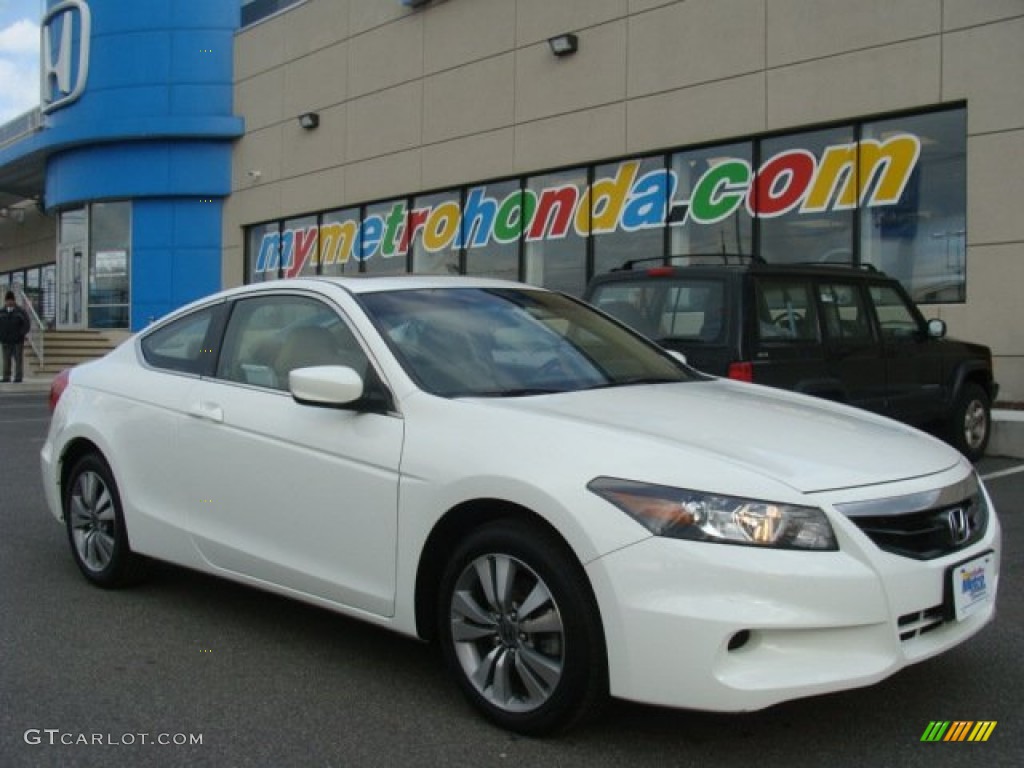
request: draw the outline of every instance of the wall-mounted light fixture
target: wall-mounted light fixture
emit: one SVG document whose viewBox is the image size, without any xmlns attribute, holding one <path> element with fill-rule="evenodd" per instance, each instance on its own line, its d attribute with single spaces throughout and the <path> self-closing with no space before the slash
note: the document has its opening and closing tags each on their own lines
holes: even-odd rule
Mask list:
<svg viewBox="0 0 1024 768">
<path fill-rule="evenodd" d="M 318 113 L 312 112 L 302 113 L 298 118 L 298 121 L 301 127 L 306 130 L 315 130 L 319 125 L 320 119 Z"/>
<path fill-rule="evenodd" d="M 552 52 L 556 56 L 561 57 L 571 55 L 576 53 L 579 45 L 577 35 L 570 33 L 566 33 L 549 38 L 548 42 Z"/>
</svg>

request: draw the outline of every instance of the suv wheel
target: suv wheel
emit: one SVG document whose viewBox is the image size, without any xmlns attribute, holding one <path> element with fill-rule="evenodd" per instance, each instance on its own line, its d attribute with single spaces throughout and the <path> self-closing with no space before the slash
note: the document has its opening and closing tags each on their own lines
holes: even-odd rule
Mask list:
<svg viewBox="0 0 1024 768">
<path fill-rule="evenodd" d="M 950 442 L 972 462 L 980 460 L 984 454 L 991 434 L 990 398 L 981 386 L 972 382 L 967 382 L 963 386 L 952 411 L 949 429 Z"/>
</svg>

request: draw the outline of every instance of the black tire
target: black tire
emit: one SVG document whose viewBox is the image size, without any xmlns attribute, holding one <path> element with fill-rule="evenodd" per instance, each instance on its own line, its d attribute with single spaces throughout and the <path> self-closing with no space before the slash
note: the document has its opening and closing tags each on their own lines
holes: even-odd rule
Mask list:
<svg viewBox="0 0 1024 768">
<path fill-rule="evenodd" d="M 976 462 L 982 458 L 989 442 L 992 427 L 990 398 L 981 386 L 973 382 L 965 382 L 962 387 L 951 413 L 947 433 L 949 442 L 971 461 Z"/>
<path fill-rule="evenodd" d="M 68 539 L 73 557 L 83 575 L 93 584 L 106 588 L 115 588 L 135 584 L 145 573 L 145 561 L 131 551 L 123 516 L 123 508 L 111 470 L 103 458 L 95 453 L 80 457 L 73 466 L 63 491 L 63 507 Z"/>
<path fill-rule="evenodd" d="M 493 522 L 469 534 L 456 549 L 442 577 L 438 603 L 438 636 L 445 661 L 469 701 L 498 726 L 524 735 L 539 736 L 562 731 L 595 714 L 607 696 L 607 660 L 601 621 L 590 586 L 577 560 L 562 542 L 540 527 L 512 519 Z M 508 585 L 505 599 L 487 597 L 483 582 Z M 503 579 L 498 572 L 507 568 L 512 577 Z M 536 597 L 546 593 L 550 599 Z"/>
</svg>

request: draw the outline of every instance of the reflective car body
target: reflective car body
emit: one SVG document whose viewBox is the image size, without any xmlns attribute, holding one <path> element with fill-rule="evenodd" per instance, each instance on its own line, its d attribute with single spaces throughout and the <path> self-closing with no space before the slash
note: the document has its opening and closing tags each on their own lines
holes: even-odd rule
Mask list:
<svg viewBox="0 0 1024 768">
<path fill-rule="evenodd" d="M 641 702 L 724 711 L 751 710 L 791 698 L 868 684 L 965 641 L 994 617 L 1001 539 L 998 517 L 970 464 L 953 449 L 904 425 L 848 407 L 778 390 L 704 377 L 632 332 L 572 299 L 518 284 L 471 278 L 404 277 L 360 279 L 299 279 L 230 290 L 188 306 L 132 338 L 104 359 L 73 369 L 56 407 L 41 458 L 46 499 L 54 516 L 67 522 L 73 552 L 87 578 L 110 587 L 127 553 L 181 564 L 329 608 L 412 636 L 439 638 L 466 693 L 487 715 L 506 727 L 534 734 L 570 724 L 602 691 Z M 586 652 L 588 680 L 573 665 Z M 548 608 L 527 617 L 542 594 Z M 332 351 L 315 349 L 333 335 Z"/>
</svg>

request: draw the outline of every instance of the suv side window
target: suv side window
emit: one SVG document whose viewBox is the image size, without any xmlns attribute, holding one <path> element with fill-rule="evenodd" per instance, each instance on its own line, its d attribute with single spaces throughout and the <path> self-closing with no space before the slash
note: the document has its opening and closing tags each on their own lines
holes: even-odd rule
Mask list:
<svg viewBox="0 0 1024 768">
<path fill-rule="evenodd" d="M 819 297 L 827 331 L 832 340 L 838 342 L 869 343 L 873 341 L 873 336 L 867 310 L 859 286 L 854 283 L 824 283 L 819 286 Z"/>
<path fill-rule="evenodd" d="M 211 371 L 214 359 L 212 338 L 220 324 L 215 322 L 224 305 L 217 305 L 196 311 L 174 321 L 144 336 L 140 344 L 143 357 L 152 367 L 198 375 L 208 375 Z"/>
<path fill-rule="evenodd" d="M 819 337 L 817 316 L 810 285 L 807 281 L 790 279 L 783 280 L 763 279 L 755 282 L 755 296 L 758 320 L 758 337 L 763 341 L 817 341 Z"/>
<path fill-rule="evenodd" d="M 280 390 L 288 390 L 288 374 L 295 368 L 326 365 L 338 365 L 351 367 L 364 376 L 369 362 L 352 332 L 333 309 L 314 299 L 291 295 L 253 297 L 236 302 L 228 322 L 217 372 L 218 378 L 250 385 Z"/>
<path fill-rule="evenodd" d="M 922 331 L 916 315 L 906 302 L 903 296 L 892 286 L 875 284 L 870 286 L 869 290 L 874 304 L 882 336 L 887 341 L 912 338 Z"/>
<path fill-rule="evenodd" d="M 720 280 L 695 280 L 687 282 L 674 281 L 669 288 L 661 312 L 658 337 L 679 338 L 690 338 L 708 343 L 722 343 L 727 329 L 724 282 Z"/>
</svg>

